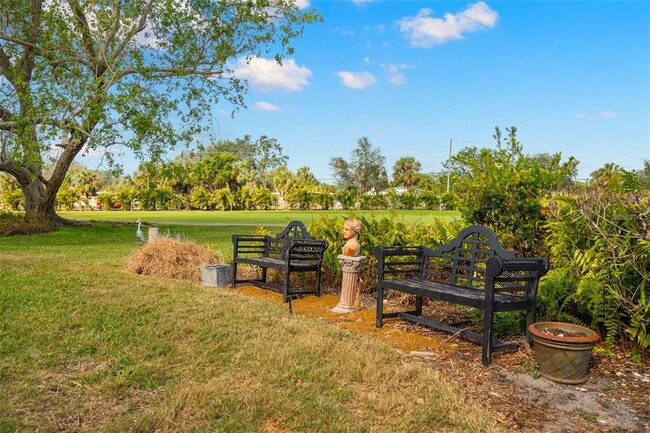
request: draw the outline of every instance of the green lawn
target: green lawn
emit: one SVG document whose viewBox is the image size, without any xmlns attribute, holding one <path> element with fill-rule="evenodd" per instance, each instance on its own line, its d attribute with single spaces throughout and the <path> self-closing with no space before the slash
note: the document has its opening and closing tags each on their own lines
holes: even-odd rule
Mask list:
<svg viewBox="0 0 650 433">
<path fill-rule="evenodd" d="M 139 247 L 133 227 L 105 225 L 62 228 L 46 235 L 0 238 L 0 432 L 334 432 L 497 431 L 494 420 L 429 364 L 402 359 L 393 349 L 320 320 L 289 315 L 285 306 L 246 297 L 235 292 L 186 282 L 127 274 L 122 269 Z M 228 248 L 232 231 L 251 230 L 255 227 L 205 227 L 169 226 L 169 231 L 217 249 Z"/>
<path fill-rule="evenodd" d="M 139 218 L 148 223 L 235 224 L 251 224 L 284 225 L 293 220 L 299 220 L 308 224 L 323 215 L 349 217 L 355 215 L 363 215 L 370 218 L 393 217 L 403 218 L 407 222 L 428 221 L 434 217 L 448 219 L 459 218 L 460 214 L 456 211 L 443 211 L 415 210 L 407 211 L 401 210 L 396 212 L 384 211 L 235 211 L 231 212 L 187 211 L 62 211 L 58 212 L 61 216 L 69 219 L 134 222 Z"/>
</svg>

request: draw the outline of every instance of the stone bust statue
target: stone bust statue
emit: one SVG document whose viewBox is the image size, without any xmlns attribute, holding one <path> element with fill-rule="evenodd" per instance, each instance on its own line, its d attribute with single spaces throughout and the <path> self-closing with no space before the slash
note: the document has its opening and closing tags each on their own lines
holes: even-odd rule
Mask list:
<svg viewBox="0 0 650 433">
<path fill-rule="evenodd" d="M 358 219 L 350 218 L 344 222 L 343 232 L 343 236 L 346 241 L 342 249 L 342 254 L 346 256 L 350 256 L 355 257 L 359 255 L 360 248 L 358 240 L 358 235 L 361 228 L 361 223 Z"/>
</svg>

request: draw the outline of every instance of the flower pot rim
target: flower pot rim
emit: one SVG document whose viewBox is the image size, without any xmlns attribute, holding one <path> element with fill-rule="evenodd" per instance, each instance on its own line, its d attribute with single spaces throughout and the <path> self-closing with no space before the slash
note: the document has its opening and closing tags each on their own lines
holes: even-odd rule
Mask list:
<svg viewBox="0 0 650 433">
<path fill-rule="evenodd" d="M 586 327 L 566 322 L 537 322 L 529 325 L 529 332 L 536 338 L 544 340 L 567 343 L 585 343 L 594 344 L 600 340 L 600 335 L 596 332 Z M 571 332 L 581 332 L 587 335 L 583 337 L 567 336 L 559 336 L 543 332 L 543 330 L 549 328 L 556 328 L 565 329 Z"/>
</svg>

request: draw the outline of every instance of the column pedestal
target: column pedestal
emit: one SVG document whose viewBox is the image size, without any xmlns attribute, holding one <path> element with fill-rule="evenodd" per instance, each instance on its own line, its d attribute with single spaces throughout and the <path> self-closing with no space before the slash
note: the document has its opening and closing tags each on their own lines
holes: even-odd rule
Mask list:
<svg viewBox="0 0 650 433">
<path fill-rule="evenodd" d="M 340 302 L 331 311 L 335 313 L 339 313 L 343 314 L 355 312 L 357 309 L 357 300 L 359 296 L 359 290 L 357 286 L 359 276 L 362 266 L 368 257 L 364 256 L 347 256 L 340 254 L 337 258 L 342 268 L 342 282 Z"/>
</svg>

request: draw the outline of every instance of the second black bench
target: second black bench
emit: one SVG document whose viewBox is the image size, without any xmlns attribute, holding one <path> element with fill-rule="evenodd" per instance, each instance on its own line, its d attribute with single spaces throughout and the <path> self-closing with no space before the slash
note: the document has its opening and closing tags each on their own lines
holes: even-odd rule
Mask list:
<svg viewBox="0 0 650 433">
<path fill-rule="evenodd" d="M 505 250 L 490 230 L 482 226 L 471 226 L 462 231 L 452 242 L 434 249 L 424 246 L 377 246 L 374 251 L 378 264 L 376 327 L 382 327 L 384 318 L 398 317 L 478 341 L 482 343 L 482 364 L 489 365 L 493 350 L 506 350 L 513 346 L 493 337 L 494 314 L 498 312 L 522 310 L 527 311 L 526 336 L 532 345 L 532 341 L 527 327 L 534 322 L 536 294 L 539 278 L 548 271 L 548 261 L 544 258 L 516 258 L 514 252 Z M 475 308 L 483 312 L 483 333 L 481 334 L 435 321 L 422 316 L 423 297 Z M 415 295 L 415 309 L 410 311 L 385 313 L 383 305 L 384 292 L 389 289 Z"/>
<path fill-rule="evenodd" d="M 321 269 L 323 254 L 328 247 L 328 243 L 323 240 L 316 240 L 309 235 L 304 224 L 299 221 L 291 221 L 281 233 L 274 237 L 266 236 L 240 235 L 236 234 L 232 236 L 233 248 L 232 288 L 236 287 L 237 283 L 250 283 L 260 287 L 276 290 L 283 294 L 283 301 L 287 302 L 295 296 L 301 294 L 315 294 L 320 297 L 321 287 Z M 290 282 L 291 273 L 304 273 L 313 271 L 316 280 L 314 288 L 305 290 L 291 287 Z M 240 263 L 261 268 L 261 278 L 247 279 L 237 279 L 237 267 Z M 267 268 L 275 269 L 282 272 L 283 280 L 281 285 L 270 283 L 267 279 Z"/>
</svg>

